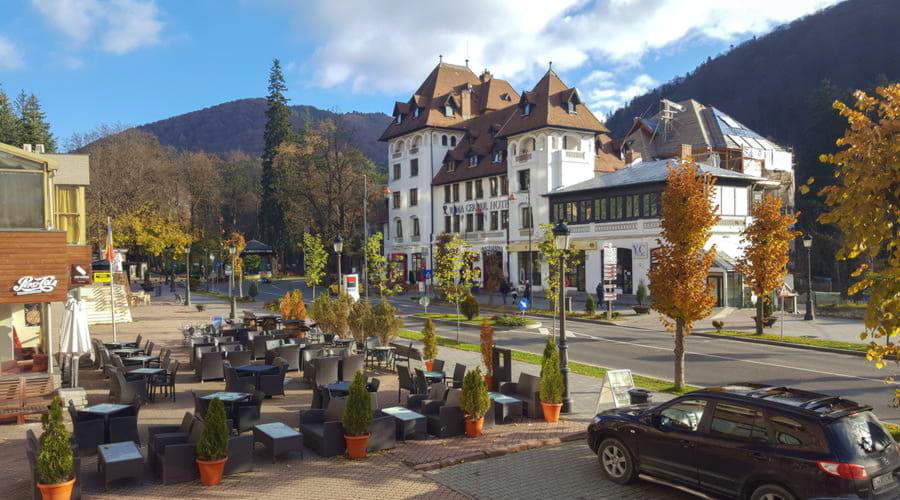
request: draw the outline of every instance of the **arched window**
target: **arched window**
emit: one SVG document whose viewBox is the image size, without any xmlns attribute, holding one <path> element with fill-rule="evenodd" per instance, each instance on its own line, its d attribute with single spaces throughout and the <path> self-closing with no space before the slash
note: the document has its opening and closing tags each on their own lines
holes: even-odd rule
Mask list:
<svg viewBox="0 0 900 500">
<path fill-rule="evenodd" d="M 403 227 L 402 220 L 398 218 L 395 222 L 395 237 L 398 238 L 402 238 L 403 236 Z"/>
<path fill-rule="evenodd" d="M 535 151 L 536 149 L 536 140 L 535 138 L 531 138 L 529 141 L 530 145 L 530 151 Z"/>
<path fill-rule="evenodd" d="M 394 145 L 394 152 L 401 152 L 403 148 L 403 142 L 401 141 L 397 141 Z"/>
<path fill-rule="evenodd" d="M 441 140 L 442 147 L 443 146 L 447 146 L 448 144 L 448 140 L 447 135 L 442 135 Z"/>
<path fill-rule="evenodd" d="M 451 147 L 455 147 L 457 143 L 457 140 L 455 136 L 451 136 L 450 140 L 451 146 Z"/>
</svg>

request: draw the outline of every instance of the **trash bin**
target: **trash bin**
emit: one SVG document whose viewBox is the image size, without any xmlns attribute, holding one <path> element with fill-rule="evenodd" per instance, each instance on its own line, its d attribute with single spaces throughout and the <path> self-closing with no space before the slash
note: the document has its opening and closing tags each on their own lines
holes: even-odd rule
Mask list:
<svg viewBox="0 0 900 500">
<path fill-rule="evenodd" d="M 629 396 L 631 404 L 641 404 L 650 402 L 652 398 L 651 392 L 645 389 L 640 389 L 636 388 L 628 391 Z"/>
</svg>

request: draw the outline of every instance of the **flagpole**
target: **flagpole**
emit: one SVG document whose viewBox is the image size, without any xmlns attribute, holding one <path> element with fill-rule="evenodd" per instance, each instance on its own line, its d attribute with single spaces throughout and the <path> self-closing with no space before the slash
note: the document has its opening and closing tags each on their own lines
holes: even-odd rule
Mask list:
<svg viewBox="0 0 900 500">
<path fill-rule="evenodd" d="M 115 314 L 114 277 L 114 251 L 112 247 L 112 236 L 111 217 L 108 217 L 107 257 L 109 262 L 110 274 L 110 285 L 111 315 L 113 335 L 113 342 L 117 342 L 117 330 Z"/>
</svg>

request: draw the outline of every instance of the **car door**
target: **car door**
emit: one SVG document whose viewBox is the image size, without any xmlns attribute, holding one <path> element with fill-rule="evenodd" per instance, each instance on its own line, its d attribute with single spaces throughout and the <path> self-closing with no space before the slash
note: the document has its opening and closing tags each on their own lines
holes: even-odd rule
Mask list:
<svg viewBox="0 0 900 500">
<path fill-rule="evenodd" d="M 713 408 L 708 409 L 711 413 L 708 425 L 696 450 L 700 484 L 701 488 L 732 497 L 738 497 L 744 483 L 749 476 L 770 474 L 773 466 L 773 454 L 770 448 L 768 424 L 763 410 L 754 406 L 724 401 L 717 401 Z"/>
<path fill-rule="evenodd" d="M 698 480 L 697 462 L 694 451 L 708 403 L 706 399 L 689 397 L 676 400 L 664 406 L 652 415 L 650 425 L 644 426 L 637 437 L 639 450 L 640 470 L 649 474 L 677 481 L 688 486 L 697 486 Z"/>
</svg>

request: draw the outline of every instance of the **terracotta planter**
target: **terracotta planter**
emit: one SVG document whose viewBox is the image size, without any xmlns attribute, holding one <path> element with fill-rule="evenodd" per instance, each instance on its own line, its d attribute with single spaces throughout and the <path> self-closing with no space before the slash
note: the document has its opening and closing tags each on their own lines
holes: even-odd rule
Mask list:
<svg viewBox="0 0 900 500">
<path fill-rule="evenodd" d="M 562 403 L 555 404 L 553 403 L 546 403 L 542 401 L 541 403 L 545 422 L 550 423 L 554 423 L 558 422 L 562 405 Z"/>
<path fill-rule="evenodd" d="M 50 484 L 44 484 L 38 483 L 38 487 L 41 492 L 43 500 L 70 500 L 75 481 L 75 477 L 70 480 L 62 483 Z"/>
<path fill-rule="evenodd" d="M 366 452 L 369 435 L 367 434 L 360 436 L 352 436 L 344 435 L 345 439 L 348 457 L 351 459 L 359 459 L 366 458 Z"/>
<path fill-rule="evenodd" d="M 204 486 L 212 486 L 220 484 L 223 474 L 224 466 L 227 460 L 227 457 L 223 459 L 212 461 L 205 461 L 198 459 L 196 459 L 199 469 L 201 482 Z"/>
<path fill-rule="evenodd" d="M 478 437 L 481 435 L 483 428 L 484 420 L 484 416 L 476 420 L 472 420 L 467 418 L 465 421 L 465 428 L 466 436 L 471 438 Z"/>
<path fill-rule="evenodd" d="M 492 391 L 493 390 L 492 381 L 492 375 L 485 374 L 483 377 L 488 389 L 488 391 Z"/>
<path fill-rule="evenodd" d="M 426 369 L 426 371 L 433 371 L 433 360 L 425 360 L 424 362 Z"/>
</svg>

